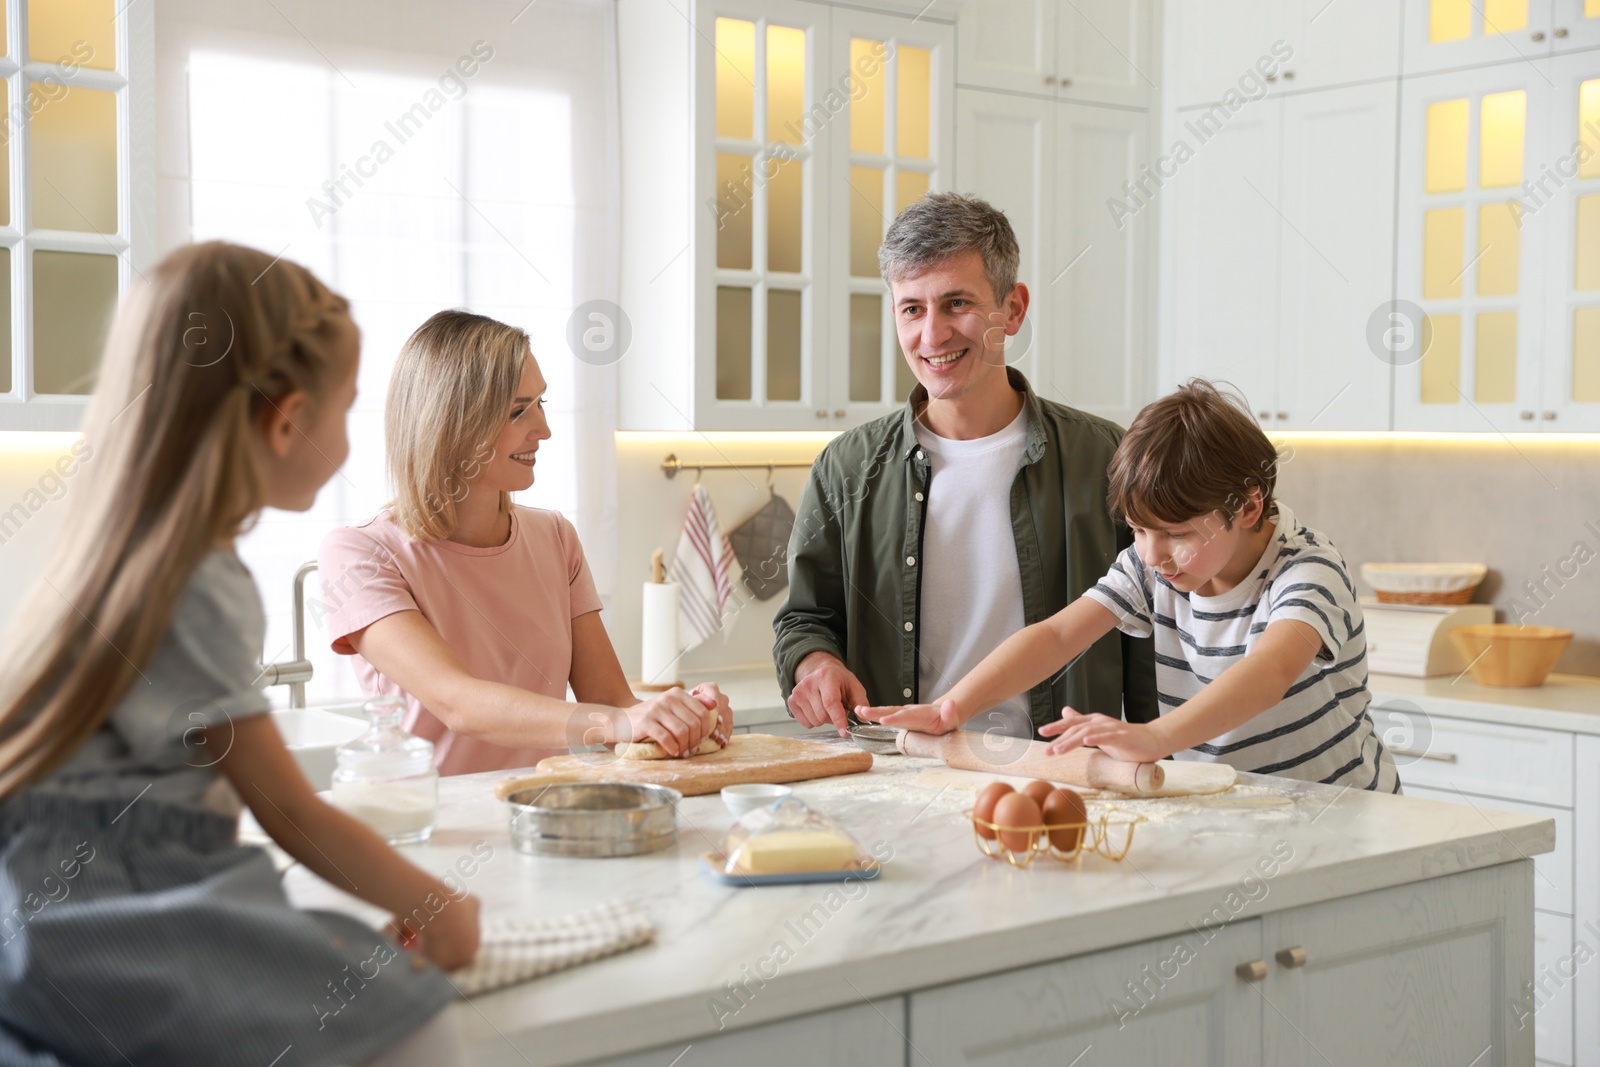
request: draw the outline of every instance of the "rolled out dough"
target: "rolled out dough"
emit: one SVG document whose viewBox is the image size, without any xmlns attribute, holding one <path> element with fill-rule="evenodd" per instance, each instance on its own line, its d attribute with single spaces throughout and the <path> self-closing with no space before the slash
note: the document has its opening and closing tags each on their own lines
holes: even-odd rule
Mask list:
<svg viewBox="0 0 1600 1067">
<path fill-rule="evenodd" d="M 689 758 L 720 751 L 724 746 L 708 734 L 693 751 L 681 757 L 673 757 L 655 741 L 625 742 L 615 745 L 615 751 L 619 758 L 630 760 L 657 760 L 675 758 Z M 715 729 L 717 714 L 715 709 L 706 709 L 707 729 Z"/>
</svg>

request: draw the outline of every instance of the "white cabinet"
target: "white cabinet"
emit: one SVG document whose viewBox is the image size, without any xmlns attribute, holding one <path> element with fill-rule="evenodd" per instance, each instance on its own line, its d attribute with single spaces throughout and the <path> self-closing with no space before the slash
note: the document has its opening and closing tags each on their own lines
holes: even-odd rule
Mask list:
<svg viewBox="0 0 1600 1067">
<path fill-rule="evenodd" d="M 1553 819 L 1556 827 L 1555 850 L 1534 858 L 1533 894 L 1535 939 L 1532 987 L 1514 991 L 1518 1017 L 1533 1034 L 1540 1063 L 1600 1067 L 1600 1026 L 1588 1021 L 1600 1016 L 1600 984 L 1573 966 L 1577 941 L 1586 942 L 1588 952 L 1600 951 L 1600 930 L 1590 930 L 1600 913 L 1600 854 L 1593 843 L 1600 838 L 1600 792 L 1593 769 L 1600 764 L 1600 739 L 1503 723 L 1461 719 L 1435 713 L 1426 699 L 1381 697 L 1369 708 L 1377 733 L 1396 753 L 1405 795 L 1481 809 L 1504 810 Z"/>
<path fill-rule="evenodd" d="M 1022 332 L 1007 340 L 1007 360 L 1025 373 L 1039 395 L 1126 424 L 1144 403 L 1152 321 L 1148 311 L 1151 214 L 1112 209 L 1127 200 L 1124 184 L 1137 181 L 1148 158 L 1150 116 L 1144 112 L 962 88 L 957 90 L 957 185 L 1003 209 L 1017 234 L 1021 258 L 1018 278 L 1029 287 L 1031 302 Z"/>
<path fill-rule="evenodd" d="M 1405 0 L 1404 68 L 1407 75 L 1507 62 L 1533 61 L 1550 55 L 1600 45 L 1600 9 L 1590 0 L 1493 0 L 1484 4 L 1470 0 Z"/>
<path fill-rule="evenodd" d="M 898 408 L 907 388 L 876 267 L 876 247 L 897 210 L 929 190 L 945 188 L 953 134 L 953 28 L 947 23 L 788 0 L 698 0 L 686 13 L 670 0 L 622 0 L 617 7 L 622 148 L 621 305 L 634 338 L 619 380 L 619 425 L 627 429 L 841 429 Z"/>
<path fill-rule="evenodd" d="M 1586 735 L 1575 738 L 1575 764 L 1585 770 L 1576 783 L 1574 840 L 1585 842 L 1585 847 L 1574 850 L 1574 890 L 1576 899 L 1573 938 L 1559 953 L 1569 969 L 1579 941 L 1591 953 L 1600 952 L 1600 844 L 1600 775 L 1594 772 L 1600 765 L 1600 737 Z M 1600 1067 L 1600 974 L 1594 966 L 1577 969 L 1569 981 L 1573 1000 L 1575 1067 Z"/>
<path fill-rule="evenodd" d="M 1242 390 L 1263 425 L 1276 429 L 1385 429 L 1389 421 L 1390 368 L 1368 345 L 1368 323 L 1388 300 L 1392 284 L 1395 84 L 1389 81 L 1259 100 L 1216 122 L 1208 112 L 1177 113 L 1174 134 L 1186 144 L 1191 158 L 1177 163 L 1168 191 L 1172 368 L 1178 381 L 1194 376 L 1224 379 Z"/>
<path fill-rule="evenodd" d="M 1151 0 L 1080 0 L 1066 5 L 1054 0 L 968 0 L 962 8 L 958 24 L 959 55 L 956 80 L 963 86 L 1047 96 L 1051 98 L 1142 107 L 1148 106 L 1160 82 L 1154 42 Z"/>
<path fill-rule="evenodd" d="M 1193 934 L 1159 939 L 1131 946 L 916 993 L 909 997 L 909 1042 L 920 1054 L 915 1060 L 936 1066 L 1103 1063 L 1211 1065 L 1215 1067 L 1245 1067 L 1262 1064 L 1261 1034 L 1265 1001 L 1255 988 L 1235 971 L 1238 966 L 1260 958 L 1261 921 L 1249 920 L 1222 927 L 1208 944 Z"/>
<path fill-rule="evenodd" d="M 930 1065 L 1119 1063 L 1140 1064 L 1270 1064 L 1274 1067 L 1313 1067 L 1327 1063 L 1525 1064 L 1533 1058 L 1533 1031 L 1519 1028 L 1516 999 L 1533 971 L 1530 871 L 1527 863 L 1512 863 L 1265 915 L 1214 928 L 1199 924 L 1171 937 L 910 994 L 909 1043 Z"/>
<path fill-rule="evenodd" d="M 1035 299 L 1048 304 L 1053 321 L 1037 335 L 1044 346 L 1041 367 L 1051 398 L 1127 426 L 1147 400 L 1154 317 L 1149 313 L 1154 213 L 1125 214 L 1113 205 L 1124 198 L 1123 189 L 1140 181 L 1149 160 L 1152 118 L 1146 113 L 1076 104 L 1059 104 L 1056 113 L 1054 184 L 1056 203 L 1044 272 L 1038 279 Z"/>
<path fill-rule="evenodd" d="M 758 1063 L 770 1067 L 828 1064 L 843 1067 L 880 1067 L 885 1064 L 902 1062 L 905 1055 L 905 998 L 896 996 L 802 1017 L 706 1037 L 594 1063 L 592 1067 L 708 1067 L 744 1067 Z"/>
<path fill-rule="evenodd" d="M 1439 880 L 1452 884 L 1449 895 L 1419 893 L 1416 886 L 1401 886 L 1331 903 L 1273 913 L 1262 918 L 1263 954 L 1274 966 L 1261 991 L 1273 1008 L 1263 1013 L 1263 1062 L 1279 1067 L 1312 1067 L 1329 1063 L 1526 1064 L 1534 1054 L 1532 1031 L 1518 1028 L 1513 1002 L 1533 964 L 1526 939 L 1531 902 L 1526 864 L 1511 864 Z M 1500 916 L 1518 917 L 1503 924 Z"/>
<path fill-rule="evenodd" d="M 1215 104 L 1231 92 L 1257 97 L 1273 85 L 1284 91 L 1316 89 L 1398 76 L 1400 52 L 1400 9 L 1392 0 L 1267 0 L 1174 0 L 1169 6 L 1168 56 L 1173 105 L 1180 108 Z"/>
<path fill-rule="evenodd" d="M 1417 310 L 1418 357 L 1397 367 L 1395 393 L 1397 430 L 1566 431 L 1600 429 L 1600 153 L 1600 50 L 1407 79 L 1402 84 L 1399 234 L 1397 296 Z"/>
</svg>

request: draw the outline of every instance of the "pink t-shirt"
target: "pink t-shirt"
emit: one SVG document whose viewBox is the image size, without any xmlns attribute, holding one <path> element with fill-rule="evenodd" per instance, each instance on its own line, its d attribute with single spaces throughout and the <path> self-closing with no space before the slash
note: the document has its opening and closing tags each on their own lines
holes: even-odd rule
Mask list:
<svg viewBox="0 0 1600 1067">
<path fill-rule="evenodd" d="M 419 610 L 474 676 L 565 700 L 572 663 L 572 619 L 602 607 L 573 526 L 557 512 L 514 506 L 508 543 L 487 549 L 445 542 L 416 542 L 384 512 L 362 524 L 333 530 L 322 542 L 318 565 L 332 650 L 353 657 L 358 678 L 369 696 L 396 695 L 408 701 L 407 729 L 435 743 L 435 762 L 442 775 L 531 766 L 558 750 L 510 749 L 451 731 L 419 702 L 356 653 L 346 638 L 396 611 Z"/>
</svg>

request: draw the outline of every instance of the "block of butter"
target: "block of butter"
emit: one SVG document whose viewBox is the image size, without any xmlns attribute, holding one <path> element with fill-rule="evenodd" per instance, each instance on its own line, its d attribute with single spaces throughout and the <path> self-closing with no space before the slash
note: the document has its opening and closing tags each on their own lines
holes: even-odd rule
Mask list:
<svg viewBox="0 0 1600 1067">
<path fill-rule="evenodd" d="M 854 843 L 846 837 L 826 832 L 794 830 L 775 830 L 748 838 L 735 852 L 731 866 L 742 873 L 757 874 L 776 874 L 842 870 L 851 866 L 855 857 Z"/>
</svg>

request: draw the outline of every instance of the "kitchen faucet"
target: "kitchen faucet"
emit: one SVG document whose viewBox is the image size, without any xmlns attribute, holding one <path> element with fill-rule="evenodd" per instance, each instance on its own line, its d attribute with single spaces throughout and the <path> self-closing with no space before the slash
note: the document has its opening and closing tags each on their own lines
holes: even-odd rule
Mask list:
<svg viewBox="0 0 1600 1067">
<path fill-rule="evenodd" d="M 266 665 L 262 671 L 263 688 L 278 685 L 287 685 L 290 691 L 289 708 L 302 708 L 306 706 L 305 685 L 313 676 L 313 666 L 305 654 L 305 580 L 319 568 L 315 560 L 303 564 L 298 568 L 294 580 L 292 629 L 293 637 L 293 658 Z"/>
</svg>

